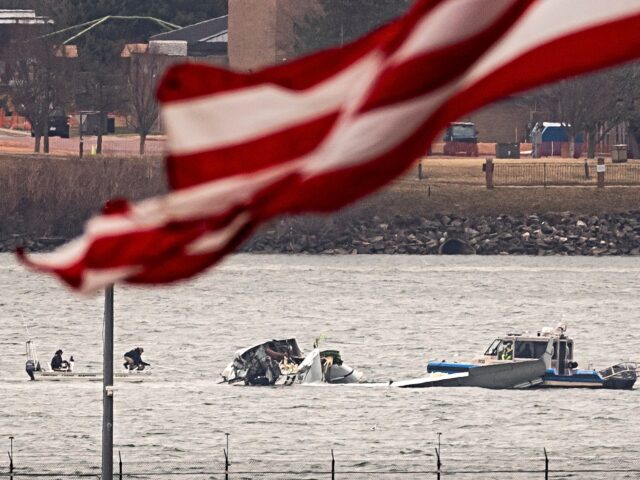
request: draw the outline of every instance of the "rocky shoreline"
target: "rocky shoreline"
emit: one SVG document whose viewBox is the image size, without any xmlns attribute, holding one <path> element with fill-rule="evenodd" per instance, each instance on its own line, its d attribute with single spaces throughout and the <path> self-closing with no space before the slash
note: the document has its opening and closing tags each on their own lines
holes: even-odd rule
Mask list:
<svg viewBox="0 0 640 480">
<path fill-rule="evenodd" d="M 263 253 L 354 254 L 406 254 L 427 255 L 443 253 L 443 245 L 456 243 L 465 247 L 468 253 L 487 255 L 576 255 L 601 256 L 640 255 L 640 211 L 620 214 L 578 215 L 568 212 L 553 214 L 518 216 L 507 215 L 475 217 L 438 214 L 430 218 L 417 216 L 398 216 L 388 219 L 350 215 L 323 218 L 315 217 L 288 218 L 274 222 L 259 232 L 243 246 L 242 252 Z M 23 246 L 30 251 L 47 251 L 65 242 L 64 238 L 33 238 L 16 234 L 0 240 L 0 252 L 14 251 L 16 247 Z"/>
<path fill-rule="evenodd" d="M 426 255 L 442 253 L 442 248 L 449 240 L 457 240 L 469 247 L 466 252 L 487 255 L 640 255 L 640 212 L 586 216 L 566 213 L 520 216 L 505 215 L 472 218 L 456 215 L 436 215 L 431 218 L 399 216 L 386 220 L 375 217 L 366 220 L 361 218 L 315 219 L 293 219 L 283 220 L 263 231 L 244 246 L 243 251 L 272 253 L 349 254 L 409 254 Z"/>
</svg>

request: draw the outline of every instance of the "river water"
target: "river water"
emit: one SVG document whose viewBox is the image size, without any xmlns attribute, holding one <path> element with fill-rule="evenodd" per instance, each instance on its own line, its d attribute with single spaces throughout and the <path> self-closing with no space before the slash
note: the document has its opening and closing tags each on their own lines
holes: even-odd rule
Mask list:
<svg viewBox="0 0 640 480">
<path fill-rule="evenodd" d="M 514 330 L 532 330 L 565 322 L 576 343 L 576 358 L 582 367 L 604 367 L 622 360 L 640 360 L 640 260 L 634 258 L 346 256 L 285 256 L 239 255 L 198 279 L 170 287 L 151 289 L 116 287 L 116 359 L 135 345 L 145 346 L 145 359 L 154 365 L 152 376 L 141 383 L 118 383 L 115 395 L 115 446 L 129 470 L 161 465 L 166 470 L 206 465 L 219 467 L 229 435 L 232 468 L 296 470 L 302 468 L 329 468 L 332 448 L 342 470 L 432 470 L 435 466 L 434 448 L 440 431 L 444 467 L 450 470 L 475 469 L 542 469 L 544 447 L 549 451 L 551 468 L 585 469 L 594 468 L 638 469 L 640 426 L 638 391 L 541 390 L 529 391 L 495 391 L 473 388 L 405 390 L 366 386 L 304 386 L 264 388 L 218 385 L 219 374 L 237 349 L 270 338 L 295 336 L 302 347 L 310 350 L 314 337 L 325 334 L 324 346 L 339 349 L 347 363 L 360 369 L 369 382 L 423 376 L 428 359 L 468 360 L 482 353 L 495 336 Z M 24 271 L 10 255 L 0 255 L 0 451 L 9 449 L 9 435 L 14 436 L 15 465 L 19 468 L 91 469 L 100 465 L 101 383 L 87 381 L 29 382 L 24 371 L 25 321 L 45 362 L 59 347 L 76 358 L 76 370 L 101 370 L 103 297 L 75 297 L 51 278 Z M 566 478 L 638 478 L 638 472 L 611 474 L 580 473 Z M 453 478 L 543 478 L 493 473 Z M 351 475 L 341 478 L 376 478 L 373 474 Z M 256 473 L 245 478 L 296 478 L 284 476 L 258 477 Z M 2 455 L 0 473 L 6 471 L 6 455 Z"/>
</svg>

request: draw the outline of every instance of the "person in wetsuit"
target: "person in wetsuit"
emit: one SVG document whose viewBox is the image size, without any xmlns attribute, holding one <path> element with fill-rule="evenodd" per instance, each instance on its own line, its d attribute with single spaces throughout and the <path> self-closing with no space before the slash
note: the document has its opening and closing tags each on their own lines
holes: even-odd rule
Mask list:
<svg viewBox="0 0 640 480">
<path fill-rule="evenodd" d="M 130 370 L 143 370 L 145 366 L 150 366 L 150 364 L 143 361 L 141 355 L 145 350 L 141 347 L 136 347 L 136 348 L 124 354 L 125 361 L 124 366 Z"/>
<path fill-rule="evenodd" d="M 55 354 L 51 361 L 51 369 L 54 371 L 69 371 L 69 363 L 62 358 L 63 351 L 60 348 Z"/>
</svg>

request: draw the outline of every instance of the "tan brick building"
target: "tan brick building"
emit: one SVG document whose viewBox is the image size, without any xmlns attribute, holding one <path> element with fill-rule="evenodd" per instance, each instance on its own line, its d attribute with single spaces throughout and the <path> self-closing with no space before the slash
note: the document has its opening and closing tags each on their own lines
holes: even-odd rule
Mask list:
<svg viewBox="0 0 640 480">
<path fill-rule="evenodd" d="M 275 64 L 291 58 L 294 53 L 294 23 L 303 18 L 305 14 L 317 7 L 315 0 L 229 0 L 229 63 L 232 68 L 240 70 L 252 70 L 263 66 Z"/>
</svg>

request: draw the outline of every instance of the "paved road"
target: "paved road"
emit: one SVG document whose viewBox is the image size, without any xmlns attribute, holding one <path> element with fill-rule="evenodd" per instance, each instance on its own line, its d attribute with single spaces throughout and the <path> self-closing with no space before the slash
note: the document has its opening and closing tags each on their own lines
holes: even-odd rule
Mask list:
<svg viewBox="0 0 640 480">
<path fill-rule="evenodd" d="M 28 134 L 13 132 L 9 130 L 0 129 L 0 153 L 29 153 L 33 152 L 34 144 L 34 139 Z M 103 139 L 103 153 L 109 155 L 134 155 L 138 154 L 139 148 L 139 137 L 128 135 L 126 136 L 105 136 Z M 74 137 L 67 139 L 56 137 L 50 137 L 50 153 L 57 154 L 77 154 L 79 150 L 79 137 Z M 145 152 L 148 154 L 154 154 L 161 155 L 164 151 L 165 138 L 157 135 L 147 139 Z M 93 136 L 84 137 L 84 150 L 86 154 L 90 154 L 91 150 L 97 143 L 97 138 Z"/>
</svg>

